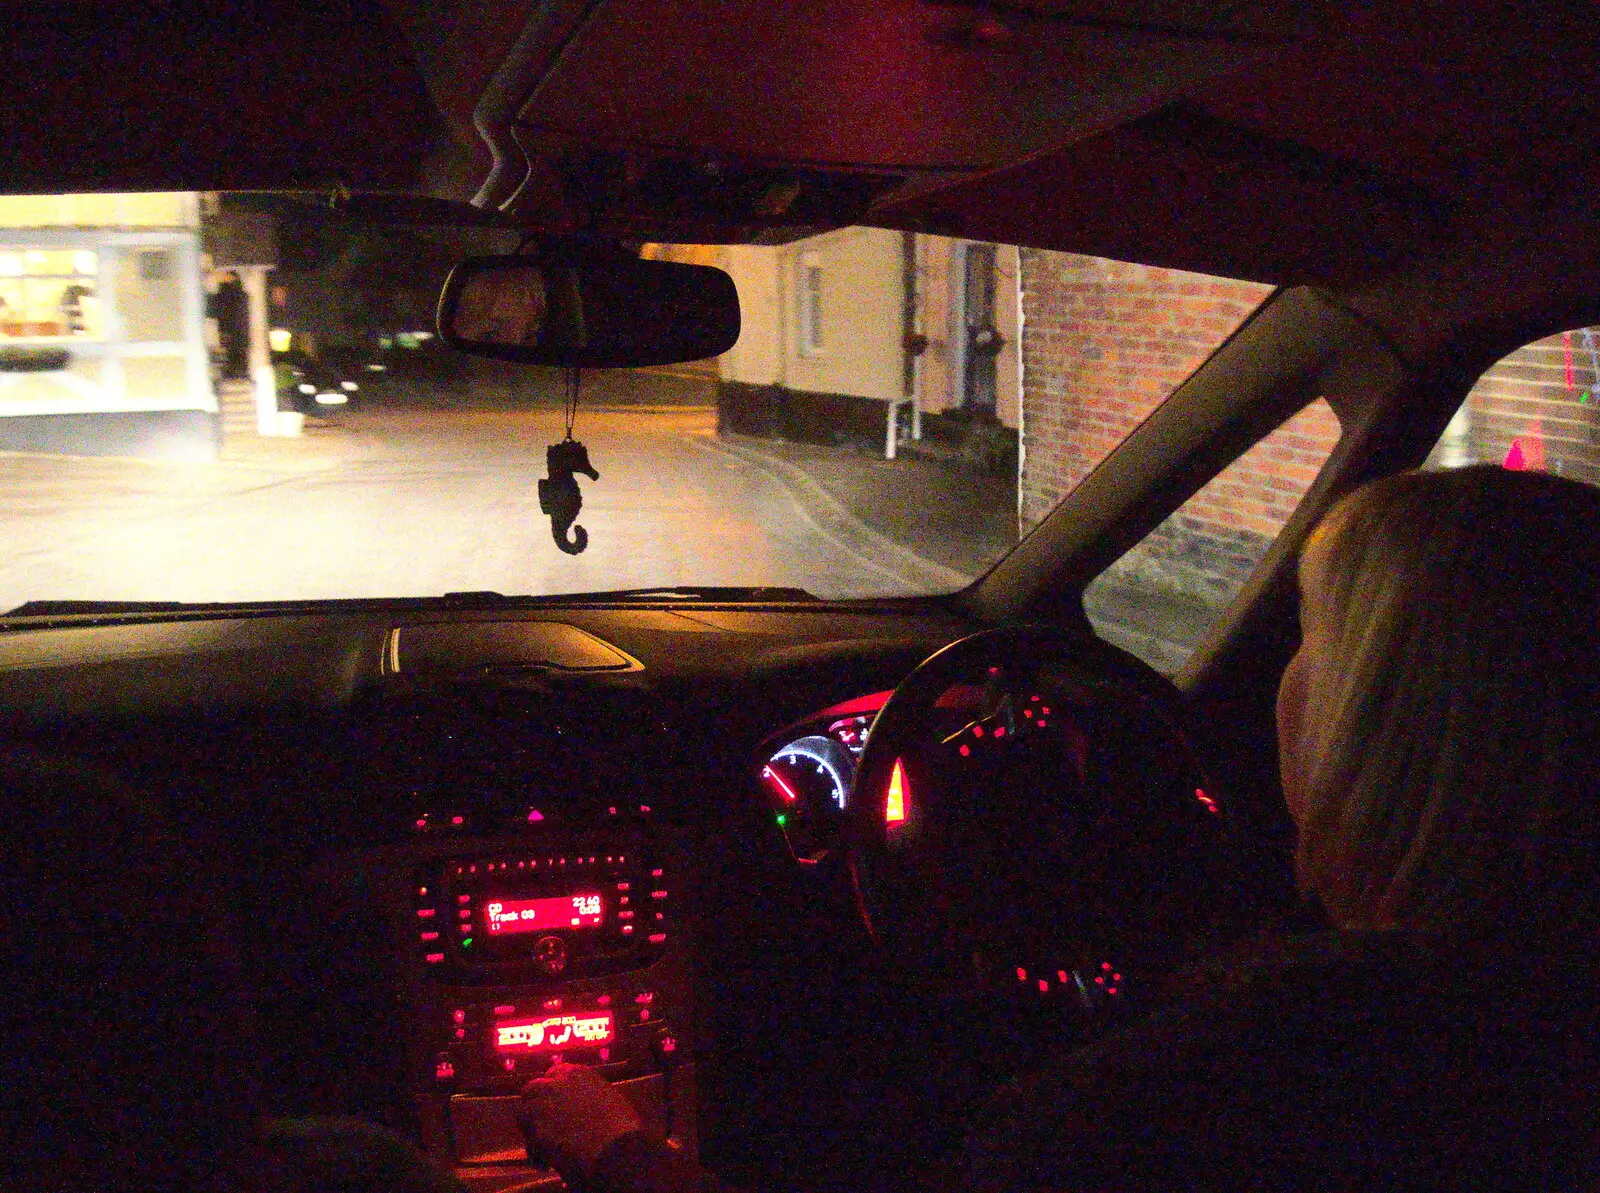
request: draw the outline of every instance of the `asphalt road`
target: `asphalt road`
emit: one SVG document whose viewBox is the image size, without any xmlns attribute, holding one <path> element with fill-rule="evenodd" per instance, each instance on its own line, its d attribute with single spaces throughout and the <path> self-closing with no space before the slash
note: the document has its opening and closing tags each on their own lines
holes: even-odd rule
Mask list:
<svg viewBox="0 0 1600 1193">
<path fill-rule="evenodd" d="M 545 474 L 545 446 L 563 433 L 559 408 L 497 398 L 410 401 L 352 411 L 296 440 L 237 440 L 216 464 L 0 454 L 0 610 L 34 599 L 216 601 L 434 595 L 468 589 L 535 595 L 678 584 L 795 586 L 827 598 L 953 590 L 963 577 L 899 546 L 751 453 L 732 450 L 715 437 L 715 410 L 696 402 L 695 388 L 654 381 L 645 391 L 602 393 L 581 413 L 575 434 L 587 443 L 601 481 L 581 480 L 590 549 L 576 558 L 559 552 L 537 505 L 536 480 Z"/>
</svg>

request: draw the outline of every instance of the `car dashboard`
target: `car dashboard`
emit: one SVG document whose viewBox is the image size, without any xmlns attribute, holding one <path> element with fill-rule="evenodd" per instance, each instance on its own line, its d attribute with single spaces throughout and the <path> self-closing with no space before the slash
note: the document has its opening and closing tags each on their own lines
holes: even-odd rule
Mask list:
<svg viewBox="0 0 1600 1193">
<path fill-rule="evenodd" d="M 735 1053 L 764 1035 L 753 1007 L 766 1001 L 756 959 L 795 937 L 832 933 L 847 952 L 849 913 L 816 907 L 794 876 L 807 847 L 771 815 L 770 762 L 797 784 L 819 739 L 834 743 L 835 785 L 886 692 L 924 656 L 973 628 L 941 606 L 611 608 L 578 605 L 524 612 L 442 612 L 433 608 L 130 618 L 60 617 L 0 634 L 0 712 L 8 739 L 96 764 L 157 806 L 194 848 L 195 881 L 226 891 L 256 1002 L 267 1109 L 274 1114 L 362 1113 L 398 1129 L 479 1189 L 505 1188 L 537 1177 L 515 1116 L 516 1089 L 559 1059 L 600 1066 L 651 1123 L 694 1147 L 704 1133 L 733 1139 L 738 1125 L 698 1111 L 731 1090 L 706 1058 Z"/>
</svg>

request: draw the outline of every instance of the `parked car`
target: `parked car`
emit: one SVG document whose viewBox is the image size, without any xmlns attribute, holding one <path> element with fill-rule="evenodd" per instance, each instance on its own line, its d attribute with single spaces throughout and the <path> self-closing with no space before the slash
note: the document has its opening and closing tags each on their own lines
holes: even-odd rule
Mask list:
<svg viewBox="0 0 1600 1193">
<path fill-rule="evenodd" d="M 352 372 L 324 357 L 293 353 L 278 355 L 274 362 L 280 398 L 280 404 L 309 415 L 326 415 L 336 408 L 347 406 L 359 397 L 365 376 Z"/>
</svg>

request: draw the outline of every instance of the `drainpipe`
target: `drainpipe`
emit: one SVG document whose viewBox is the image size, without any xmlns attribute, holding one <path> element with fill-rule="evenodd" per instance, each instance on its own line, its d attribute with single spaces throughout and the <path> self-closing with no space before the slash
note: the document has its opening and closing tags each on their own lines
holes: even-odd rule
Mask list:
<svg viewBox="0 0 1600 1193">
<path fill-rule="evenodd" d="M 1027 441 L 1026 434 L 1026 391 L 1024 343 L 1025 321 L 1022 247 L 1017 245 L 1014 250 L 1016 256 L 1015 269 L 1015 296 L 1016 326 L 1014 341 L 1016 354 L 1018 459 L 1017 468 L 1017 522 L 1019 537 L 1024 533 L 1024 481 L 1026 470 Z"/>
<path fill-rule="evenodd" d="M 918 359 L 926 350 L 927 340 L 917 329 L 919 299 L 917 269 L 917 248 L 915 232 L 902 232 L 901 244 L 902 286 L 902 391 L 900 400 L 888 402 L 885 454 L 888 459 L 896 458 L 898 438 L 898 412 L 901 405 L 910 402 L 912 416 L 911 434 L 914 441 L 922 438 L 920 403 L 917 390 L 918 372 Z"/>
</svg>

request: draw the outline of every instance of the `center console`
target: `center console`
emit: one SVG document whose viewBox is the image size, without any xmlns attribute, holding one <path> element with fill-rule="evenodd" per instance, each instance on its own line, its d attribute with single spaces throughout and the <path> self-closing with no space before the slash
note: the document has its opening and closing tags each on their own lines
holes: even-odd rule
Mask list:
<svg viewBox="0 0 1600 1193">
<path fill-rule="evenodd" d="M 529 1167 L 517 1091 L 559 1060 L 595 1066 L 629 1098 L 646 1123 L 694 1147 L 692 1065 L 688 1064 L 689 988 L 676 913 L 679 900 L 673 853 L 647 809 L 605 807 L 550 823 L 535 809 L 514 834 L 472 835 L 465 816 L 419 819 L 402 931 L 408 974 L 409 1062 L 425 1148 L 455 1164 L 463 1176 L 488 1177 L 493 1166 Z"/>
</svg>

